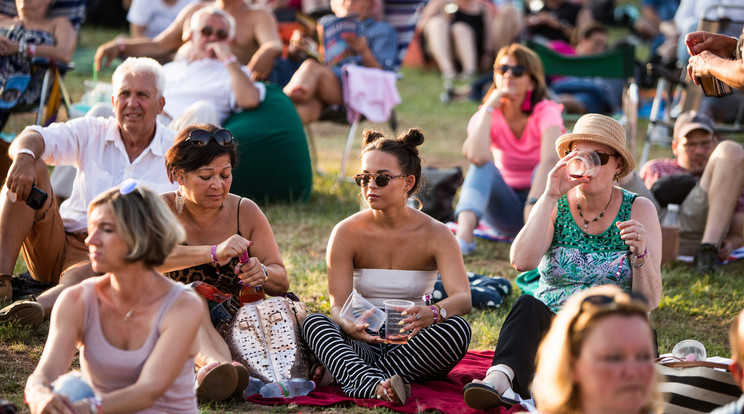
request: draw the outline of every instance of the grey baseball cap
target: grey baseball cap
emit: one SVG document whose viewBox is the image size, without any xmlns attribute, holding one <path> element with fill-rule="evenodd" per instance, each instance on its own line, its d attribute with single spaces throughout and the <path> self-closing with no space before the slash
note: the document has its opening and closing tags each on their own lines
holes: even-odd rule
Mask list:
<svg viewBox="0 0 744 414">
<path fill-rule="evenodd" d="M 694 110 L 693 110 L 682 113 L 676 120 L 674 127 L 674 139 L 685 136 L 694 130 L 700 129 L 712 134 L 714 133 L 714 128 L 713 121 L 705 115 Z"/>
</svg>

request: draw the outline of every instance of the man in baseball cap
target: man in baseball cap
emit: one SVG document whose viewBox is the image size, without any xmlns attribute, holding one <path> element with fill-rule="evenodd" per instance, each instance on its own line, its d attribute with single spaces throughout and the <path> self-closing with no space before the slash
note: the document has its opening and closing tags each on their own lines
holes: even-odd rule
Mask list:
<svg viewBox="0 0 744 414">
<path fill-rule="evenodd" d="M 701 272 L 710 272 L 716 269 L 718 260 L 727 259 L 732 250 L 741 246 L 744 227 L 744 148 L 737 142 L 725 140 L 718 143 L 712 120 L 697 111 L 689 111 L 680 115 L 675 123 L 672 146 L 672 151 L 676 158 L 651 160 L 642 167 L 640 174 L 647 188 L 651 189 L 662 207 L 670 203 L 679 204 L 681 225 L 679 255 L 694 255 L 696 269 Z"/>
</svg>

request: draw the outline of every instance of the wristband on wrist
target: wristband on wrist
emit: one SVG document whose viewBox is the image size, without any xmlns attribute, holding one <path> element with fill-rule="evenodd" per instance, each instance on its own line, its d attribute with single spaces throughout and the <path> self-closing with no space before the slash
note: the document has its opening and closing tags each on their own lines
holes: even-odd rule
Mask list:
<svg viewBox="0 0 744 414">
<path fill-rule="evenodd" d="M 639 262 L 641 263 L 631 263 L 634 268 L 639 268 L 643 266 L 645 263 L 646 259 L 645 257 Z"/>
<path fill-rule="evenodd" d="M 30 58 L 33 58 L 35 56 L 36 52 L 36 44 L 32 43 L 29 43 L 28 46 L 28 54 Z"/>
<path fill-rule="evenodd" d="M 439 314 L 438 309 L 435 305 L 431 305 L 430 308 L 432 310 L 434 317 L 434 323 L 437 323 L 439 318 Z"/>
<path fill-rule="evenodd" d="M 89 407 L 91 413 L 94 414 L 98 414 L 102 413 L 102 402 L 100 397 L 99 396 L 95 396 L 93 397 L 89 397 L 85 399 L 85 400 Z"/>
<path fill-rule="evenodd" d="M 119 38 L 115 40 L 120 54 L 124 52 L 126 47 L 126 46 L 122 39 Z"/>
<path fill-rule="evenodd" d="M 233 63 L 237 62 L 238 60 L 236 56 L 235 55 L 231 55 L 223 61 L 224 66 L 226 67 Z"/>
<path fill-rule="evenodd" d="M 220 273 L 219 268 L 220 268 L 220 264 L 217 257 L 217 245 L 212 245 L 211 248 L 210 253 L 211 251 L 211 257 L 213 265 L 216 267 L 216 272 L 219 276 Z"/>
<path fill-rule="evenodd" d="M 647 245 L 646 248 L 644 250 L 643 254 L 639 255 L 634 254 L 635 259 L 644 259 L 647 255 L 648 254 Z"/>
<path fill-rule="evenodd" d="M 36 160 L 36 157 L 33 151 L 29 149 L 25 148 L 21 149 L 16 152 L 16 156 L 20 155 L 21 154 L 25 154 L 31 156 L 34 161 Z"/>
</svg>

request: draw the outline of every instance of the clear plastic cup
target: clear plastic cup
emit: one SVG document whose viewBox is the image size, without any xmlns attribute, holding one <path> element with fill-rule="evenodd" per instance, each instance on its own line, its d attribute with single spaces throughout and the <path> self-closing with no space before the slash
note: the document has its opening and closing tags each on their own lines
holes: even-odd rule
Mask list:
<svg viewBox="0 0 744 414">
<path fill-rule="evenodd" d="M 374 332 L 379 331 L 385 321 L 386 313 L 382 310 L 374 305 L 363 297 L 354 288 L 341 309 L 341 316 L 354 322 L 359 325 L 369 324 L 368 329 Z"/>
<path fill-rule="evenodd" d="M 402 315 L 402 312 L 408 309 L 414 305 L 413 302 L 405 300 L 395 300 L 391 299 L 383 302 L 385 306 L 385 312 L 387 316 L 386 321 L 386 327 L 385 338 L 387 343 L 394 344 L 406 344 L 412 331 L 401 331 L 403 326 L 398 323 L 411 315 Z"/>
<path fill-rule="evenodd" d="M 688 339 L 680 342 L 675 345 L 672 352 L 673 356 L 685 361 L 705 361 L 707 358 L 706 350 L 703 344 L 696 340 Z"/>
<path fill-rule="evenodd" d="M 591 177 L 597 174 L 601 165 L 599 157 L 594 151 L 579 150 L 574 157 L 569 160 L 567 164 L 567 172 L 570 178 L 575 179 L 586 177 Z"/>
</svg>

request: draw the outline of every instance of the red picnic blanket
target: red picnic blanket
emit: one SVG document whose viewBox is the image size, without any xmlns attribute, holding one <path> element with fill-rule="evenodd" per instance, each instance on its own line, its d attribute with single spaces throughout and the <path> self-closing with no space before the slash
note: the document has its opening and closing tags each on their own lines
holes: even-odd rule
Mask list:
<svg viewBox="0 0 744 414">
<path fill-rule="evenodd" d="M 390 402 L 373 399 L 357 399 L 346 396 L 338 386 L 319 387 L 306 396 L 289 399 L 279 398 L 263 398 L 258 394 L 245 398 L 249 402 L 268 405 L 285 405 L 290 403 L 309 406 L 325 406 L 355 404 L 365 407 L 384 407 L 402 413 L 417 413 L 429 410 L 435 410 L 445 413 L 479 413 L 484 411 L 471 409 L 465 404 L 462 394 L 463 386 L 475 379 L 481 379 L 491 365 L 494 351 L 468 351 L 466 355 L 450 373 L 445 380 L 430 381 L 424 384 L 411 384 L 411 397 L 404 406 L 398 405 Z M 491 413 L 508 414 L 527 410 L 522 405 L 517 405 L 508 410 L 502 407 L 486 411 Z"/>
</svg>

